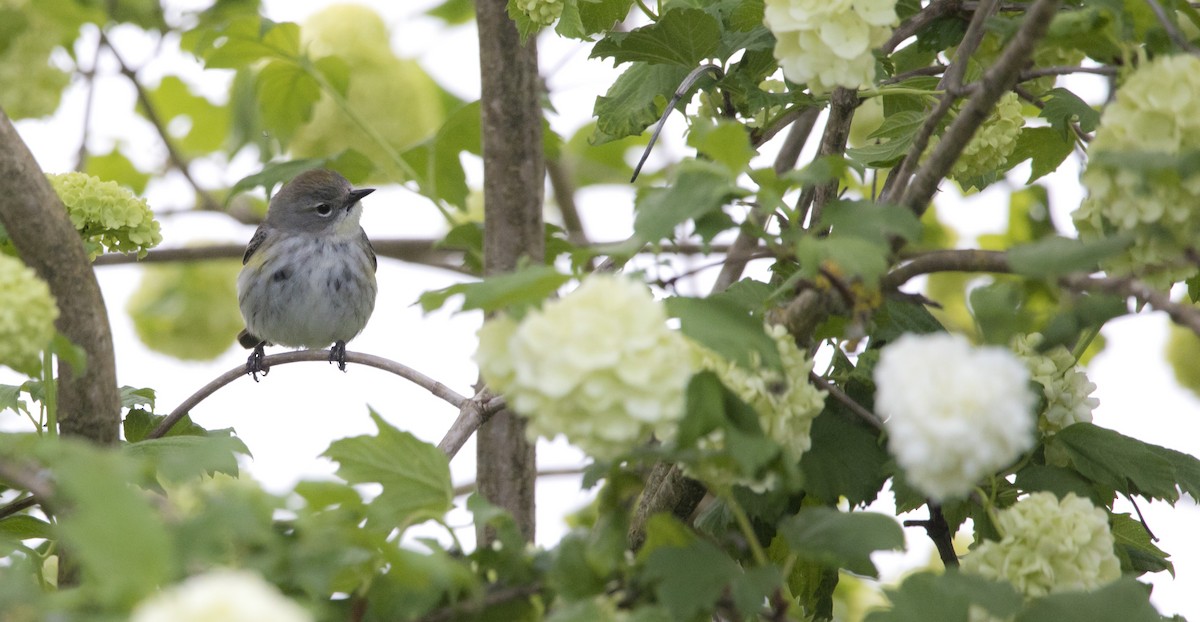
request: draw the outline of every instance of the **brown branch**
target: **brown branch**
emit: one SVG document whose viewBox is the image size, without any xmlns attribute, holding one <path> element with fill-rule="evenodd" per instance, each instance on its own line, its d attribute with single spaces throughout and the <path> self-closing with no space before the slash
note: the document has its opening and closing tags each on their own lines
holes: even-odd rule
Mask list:
<svg viewBox="0 0 1200 622">
<path fill-rule="evenodd" d="M 921 527 L 925 529 L 926 533 L 936 546 L 940 559 L 946 568 L 959 567 L 959 561 L 953 545 L 953 534 L 950 529 L 940 506 L 932 502 L 926 502 L 929 509 L 930 518 L 926 520 L 906 520 L 903 524 L 907 527 Z"/>
<path fill-rule="evenodd" d="M 1065 75 L 1080 73 L 1092 74 L 1110 77 L 1116 76 L 1118 73 L 1117 68 L 1108 66 L 1096 67 L 1070 66 L 1053 66 L 1049 67 L 1034 68 L 1022 71 L 1019 76 L 1019 81 L 1022 82 L 1036 79 L 1041 77 Z"/>
<path fill-rule="evenodd" d="M 395 374 L 418 385 L 457 408 L 462 408 L 469 400 L 443 384 L 432 379 L 413 369 L 389 359 L 367 354 L 347 351 L 345 357 L 346 362 L 372 367 Z M 169 414 L 148 434 L 147 438 L 161 438 L 194 407 L 221 388 L 248 374 L 246 365 L 239 365 L 217 377 L 186 399 Z M 263 361 L 264 367 L 274 367 L 280 365 L 303 362 L 329 362 L 329 352 L 325 350 L 302 350 L 266 356 Z"/>
<path fill-rule="evenodd" d="M 1076 291 L 1097 291 L 1134 298 L 1141 304 L 1148 305 L 1156 310 L 1166 312 L 1173 322 L 1189 329 L 1200 336 L 1200 308 L 1192 305 L 1172 301 L 1168 293 L 1156 290 L 1147 284 L 1131 277 L 1095 277 L 1082 275 L 1069 275 L 1058 279 L 1061 286 Z"/>
<path fill-rule="evenodd" d="M 957 13 L 961 10 L 961 0 L 935 0 L 919 12 L 906 20 L 898 26 L 889 39 L 881 48 L 885 54 L 890 54 L 898 46 L 906 40 L 914 36 L 933 22 L 945 16 Z"/>
<path fill-rule="evenodd" d="M 523 42 L 506 10 L 506 3 L 498 0 L 475 2 L 481 77 L 481 125 L 485 207 L 484 255 L 485 274 L 491 275 L 512 271 L 523 261 L 542 262 L 544 255 L 543 201 L 545 176 L 541 105 L 543 87 L 538 71 L 536 37 Z M 492 416 L 477 432 L 477 476 L 481 496 L 510 513 L 526 540 L 532 541 L 535 533 L 535 486 L 536 460 L 534 446 L 525 435 L 525 421 L 507 409 Z M 481 543 L 488 543 L 494 535 L 482 527 L 477 535 Z"/>
<path fill-rule="evenodd" d="M 103 444 L 116 443 L 120 421 L 120 411 L 111 334 L 103 298 L 80 237 L 62 204 L 6 114 L 0 111 L 0 219 L 22 260 L 47 282 L 61 312 L 55 327 L 86 354 L 86 364 L 79 370 L 64 361 L 59 360 L 59 422 L 63 434 L 84 437 Z"/>
<path fill-rule="evenodd" d="M 915 256 L 883 277 L 879 285 L 883 291 L 895 290 L 917 276 L 940 272 L 972 272 L 1005 273 L 1011 272 L 1005 252 L 968 249 L 954 249 L 933 251 Z"/>
<path fill-rule="evenodd" d="M 184 177 L 201 199 L 202 209 L 210 211 L 221 211 L 221 204 L 205 189 L 199 185 L 190 173 L 190 163 L 176 147 L 155 107 L 150 100 L 149 95 L 137 76 L 137 72 L 128 65 L 101 28 L 100 35 L 101 41 L 108 49 L 120 67 L 120 71 L 134 86 L 138 101 L 147 119 L 155 129 L 163 142 L 170 162 Z"/>
<path fill-rule="evenodd" d="M 826 392 L 864 422 L 876 429 L 883 429 L 882 419 L 876 414 L 863 406 L 835 385 L 827 381 L 816 373 L 810 372 L 809 379 L 816 387 Z"/>
<path fill-rule="evenodd" d="M 507 406 L 504 398 L 495 396 L 485 388 L 461 405 L 459 415 L 438 444 L 438 448 L 444 452 L 452 460 L 473 433 L 497 413 L 505 410 Z"/>
<path fill-rule="evenodd" d="M 830 99 L 830 108 L 821 142 L 816 157 L 841 156 L 845 150 L 854 113 L 861 101 L 856 92 L 839 86 L 832 93 Z M 838 179 L 827 183 L 804 189 L 797 204 L 798 220 L 801 224 L 807 219 L 810 227 L 818 226 L 824 207 L 836 196 L 839 186 Z"/>
<path fill-rule="evenodd" d="M 33 506 L 38 504 L 38 499 L 33 496 L 27 496 L 22 498 L 15 500 L 0 508 L 0 520 L 7 518 Z"/>
<path fill-rule="evenodd" d="M 912 180 L 904 190 L 900 203 L 919 215 L 923 214 L 936 191 L 938 183 L 944 178 L 979 126 L 986 118 L 1002 95 L 1012 89 L 1020 72 L 1028 61 L 1038 41 L 1044 36 L 1059 4 L 1059 0 L 1036 0 L 1028 10 L 1020 27 L 995 64 L 988 68 L 980 81 L 981 86 L 966 102 L 927 160 L 916 172 Z"/>
</svg>

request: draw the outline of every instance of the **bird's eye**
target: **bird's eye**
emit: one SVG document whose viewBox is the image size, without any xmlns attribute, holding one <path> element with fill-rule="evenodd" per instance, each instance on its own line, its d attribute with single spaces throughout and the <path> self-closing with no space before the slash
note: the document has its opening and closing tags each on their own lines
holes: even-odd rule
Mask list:
<svg viewBox="0 0 1200 622">
<path fill-rule="evenodd" d="M 327 203 L 321 203 L 316 206 L 316 212 L 319 216 L 323 217 L 327 217 L 331 215 L 334 211 L 332 206 Z"/>
</svg>

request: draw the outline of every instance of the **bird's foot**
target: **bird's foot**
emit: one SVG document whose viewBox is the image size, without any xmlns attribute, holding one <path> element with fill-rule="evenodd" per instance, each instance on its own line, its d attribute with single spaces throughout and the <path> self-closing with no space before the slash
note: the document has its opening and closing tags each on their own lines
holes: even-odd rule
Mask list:
<svg viewBox="0 0 1200 622">
<path fill-rule="evenodd" d="M 248 357 L 246 365 L 246 373 L 251 374 L 256 383 L 259 381 L 257 376 L 260 372 L 264 377 L 268 374 L 269 367 L 265 362 L 265 356 L 264 349 L 265 341 L 255 346 L 252 354 Z"/>
<path fill-rule="evenodd" d="M 329 363 L 337 363 L 339 370 L 346 372 L 346 356 L 345 341 L 339 340 L 330 348 Z"/>
</svg>

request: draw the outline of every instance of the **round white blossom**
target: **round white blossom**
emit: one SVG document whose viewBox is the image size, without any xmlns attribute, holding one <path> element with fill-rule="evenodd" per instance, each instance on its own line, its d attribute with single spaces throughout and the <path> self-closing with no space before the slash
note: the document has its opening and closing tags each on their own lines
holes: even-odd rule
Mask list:
<svg viewBox="0 0 1200 622">
<path fill-rule="evenodd" d="M 1036 351 L 1043 339 L 1042 335 L 1035 333 L 1015 339 L 1013 349 L 1025 362 L 1035 382 L 1041 385 L 1046 404 L 1038 420 L 1038 428 L 1045 434 L 1053 434 L 1066 427 L 1075 423 L 1092 421 L 1092 413 L 1099 404 L 1099 399 L 1090 396 L 1097 388 L 1095 384 L 1089 381 L 1085 372 L 1077 363 L 1072 353 L 1061 344 L 1043 353 Z"/>
<path fill-rule="evenodd" d="M 149 598 L 136 607 L 130 622 L 311 622 L 314 618 L 308 611 L 282 595 L 275 587 L 253 572 L 238 570 L 219 570 L 192 577 Z"/>
<path fill-rule="evenodd" d="M 0 253 L 0 365 L 5 365 L 26 373 L 32 373 L 36 370 L 40 354 L 46 347 L 55 333 L 54 323 L 60 312 L 46 282 L 20 260 Z"/>
<path fill-rule="evenodd" d="M 1120 577 L 1120 563 L 1114 551 L 1114 541 L 1105 511 L 1096 507 L 1088 500 L 1069 493 L 1060 501 L 1053 493 L 1038 492 L 997 513 L 997 529 L 1002 536 L 1000 541 L 984 541 L 961 560 L 962 571 L 993 579 L 1006 580 L 1028 597 L 1039 597 L 1058 592 L 1096 589 Z"/>
<path fill-rule="evenodd" d="M 1088 150 L 1093 156 L 1081 178 L 1089 194 L 1073 216 L 1082 239 L 1095 239 L 1121 232 L 1133 232 L 1134 245 L 1102 265 L 1108 270 L 1139 275 L 1160 288 L 1192 274 L 1194 269 L 1181 265 L 1162 270 L 1164 264 L 1176 263 L 1200 236 L 1200 212 L 1194 208 L 1200 201 L 1200 174 L 1181 175 L 1175 170 L 1142 170 L 1126 162 L 1154 162 L 1155 158 L 1179 157 L 1200 143 L 1200 59 L 1190 55 L 1159 57 L 1138 67 L 1118 90 L 1114 102 L 1106 108 Z M 1123 153 L 1132 160 L 1105 162 L 1101 156 L 1118 157 Z M 1147 265 L 1159 268 L 1152 274 L 1143 274 Z"/>
<path fill-rule="evenodd" d="M 923 335 L 906 335 L 884 347 L 874 373 L 876 385 L 875 410 L 884 417 L 890 450 L 910 483 L 936 501 L 965 496 L 982 477 L 1013 462 L 1034 444 L 1034 396 L 1029 389 L 1030 373 L 1013 352 L 997 347 L 974 347 L 961 335 L 940 333 Z"/>
<path fill-rule="evenodd" d="M 792 337 L 782 325 L 767 326 L 767 332 L 774 340 L 783 363 L 784 376 L 763 366 L 757 359 L 749 370 L 704 347 L 694 344 L 698 360 L 697 367 L 713 371 L 727 388 L 752 407 L 759 415 L 759 422 L 766 436 L 781 446 L 788 461 L 798 462 L 805 451 L 811 447 L 811 425 L 823 409 L 826 393 L 815 388 L 808 380 L 814 363 L 796 344 Z M 694 477 L 706 482 L 738 483 L 760 488 L 769 487 L 772 482 L 731 481 L 720 466 L 701 463 L 695 467 Z M 719 450 L 725 446 L 721 431 L 717 430 L 700 441 L 706 449 Z"/>
<path fill-rule="evenodd" d="M 895 10 L 895 0 L 766 0 L 764 22 L 776 38 L 775 56 L 788 79 L 798 83 L 806 83 L 813 92 L 827 92 L 838 86 L 857 88 L 873 83 L 875 76 L 875 59 L 872 51 L 887 40 L 898 20 Z"/>
<path fill-rule="evenodd" d="M 575 291 L 528 314 L 519 324 L 504 317 L 489 320 L 479 331 L 480 345 L 475 357 L 485 382 L 508 398 L 508 405 L 527 418 L 530 437 L 562 435 L 595 458 L 610 459 L 649 439 L 651 433 L 669 431 L 683 415 L 686 386 L 693 371 L 687 340 L 666 326 L 666 313 L 645 286 L 616 276 L 596 275 L 585 280 Z"/>
</svg>

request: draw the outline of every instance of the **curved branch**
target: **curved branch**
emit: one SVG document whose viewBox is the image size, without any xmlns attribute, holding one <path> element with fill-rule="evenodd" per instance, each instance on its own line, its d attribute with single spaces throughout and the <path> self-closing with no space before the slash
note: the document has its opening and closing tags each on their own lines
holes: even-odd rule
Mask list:
<svg viewBox="0 0 1200 622">
<path fill-rule="evenodd" d="M 1006 273 L 1011 271 L 1005 252 L 968 249 L 933 251 L 916 256 L 883 277 L 880 283 L 881 289 L 885 291 L 897 289 L 913 278 L 923 275 L 940 272 L 973 272 Z"/>
<path fill-rule="evenodd" d="M 504 410 L 507 406 L 503 397 L 494 396 L 485 388 L 461 405 L 459 415 L 439 443 L 438 448 L 444 452 L 452 460 L 473 433 L 496 413 Z"/>
<path fill-rule="evenodd" d="M 120 404 L 117 386 L 112 339 L 103 297 L 79 235 L 69 218 L 66 210 L 8 117 L 0 111 L 0 219 L 22 260 L 47 282 L 61 312 L 56 324 L 59 332 L 86 353 L 86 363 L 81 370 L 59 360 L 60 427 L 64 434 L 83 437 L 104 444 L 117 442 L 120 421 Z"/>
<path fill-rule="evenodd" d="M 347 362 L 369 366 L 389 372 L 411 381 L 454 406 L 461 409 L 469 400 L 445 385 L 413 369 L 389 359 L 367 354 L 347 351 L 344 358 Z M 165 419 L 148 434 L 147 438 L 161 438 L 195 406 L 224 386 L 247 374 L 246 365 L 241 365 L 222 374 L 189 397 L 172 411 Z M 329 352 L 324 350 L 303 350 L 266 356 L 263 361 L 265 367 L 302 362 L 329 362 Z"/>
<path fill-rule="evenodd" d="M 1156 290 L 1147 284 L 1131 277 L 1094 277 L 1086 275 L 1069 275 L 1059 279 L 1060 285 L 1075 291 L 1100 291 L 1134 298 L 1140 303 L 1166 313 L 1174 322 L 1191 330 L 1200 337 L 1200 308 L 1192 305 L 1172 301 L 1168 293 Z"/>
</svg>

